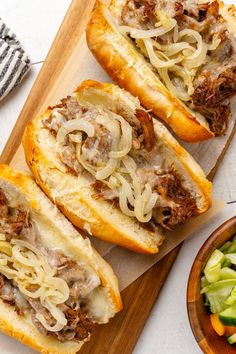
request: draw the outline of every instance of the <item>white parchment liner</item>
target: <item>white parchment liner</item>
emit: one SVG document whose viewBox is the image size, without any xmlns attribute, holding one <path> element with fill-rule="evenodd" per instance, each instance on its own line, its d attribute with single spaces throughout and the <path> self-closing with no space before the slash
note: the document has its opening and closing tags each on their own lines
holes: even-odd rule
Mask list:
<svg viewBox="0 0 236 354">
<path fill-rule="evenodd" d="M 201 231 L 203 224 L 207 222 L 218 212 L 222 209 L 224 204 L 215 198 L 212 207 L 208 212 L 201 216 L 191 220 L 184 225 L 177 227 L 172 233 L 168 232 L 164 244 L 161 246 L 160 251 L 157 255 L 143 255 L 132 252 L 120 247 L 109 244 L 92 237 L 91 240 L 94 245 L 104 257 L 112 266 L 119 279 L 121 290 L 129 285 L 159 260 L 197 230 Z M 83 36 L 69 59 L 60 74 L 55 81 L 54 85 L 46 99 L 45 104 L 52 105 L 58 103 L 61 98 L 71 94 L 76 87 L 84 80 L 91 79 L 103 82 L 111 82 L 111 80 L 93 57 L 86 45 L 85 36 Z M 224 148 L 233 128 L 233 119 L 227 133 L 224 137 L 215 139 L 199 144 L 186 144 L 181 143 L 193 156 L 201 165 L 207 175 L 214 167 L 219 156 Z M 11 166 L 20 170 L 27 169 L 24 159 L 23 147 L 21 146 L 14 157 Z M 48 107 L 46 106 L 41 108 L 41 114 Z"/>
</svg>

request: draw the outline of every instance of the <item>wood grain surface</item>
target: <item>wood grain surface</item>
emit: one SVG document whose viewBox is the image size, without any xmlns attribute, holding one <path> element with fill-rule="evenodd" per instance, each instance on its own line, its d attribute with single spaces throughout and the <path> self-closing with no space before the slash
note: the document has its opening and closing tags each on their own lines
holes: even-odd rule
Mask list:
<svg viewBox="0 0 236 354">
<path fill-rule="evenodd" d="M 206 354 L 214 354 L 218 353 L 231 354 L 235 353 L 235 346 L 231 346 L 229 345 L 225 336 L 220 337 L 214 330 L 210 322 L 210 318 L 204 303 L 204 296 L 200 294 L 200 282 L 203 270 L 209 257 L 216 248 L 220 248 L 224 243 L 231 239 L 236 232 L 236 217 L 233 217 L 218 228 L 206 241 L 201 248 L 194 261 L 189 278 L 187 292 L 187 301 L 188 313 L 192 330 L 197 341 L 202 350 Z"/>
<path fill-rule="evenodd" d="M 58 82 L 58 78 L 71 57 L 73 52 L 85 29 L 92 9 L 94 5 L 95 0 L 89 0 L 85 1 L 81 0 L 76 0 L 71 3 L 70 8 L 66 14 L 47 56 L 44 64 L 36 80 L 24 106 L 1 156 L 1 161 L 9 163 L 15 154 L 21 143 L 21 138 L 26 124 L 34 117 L 41 113 L 45 107 L 53 103 L 50 99 L 52 91 L 52 87 Z"/>
<path fill-rule="evenodd" d="M 78 70 L 82 70 L 80 61 L 82 55 L 81 42 L 81 37 L 84 31 L 95 0 L 73 0 L 51 48 L 45 62 L 33 87 L 24 106 L 0 159 L 2 163 L 9 163 L 14 167 L 20 169 L 27 169 L 24 160 L 22 147 L 20 146 L 22 134 L 25 126 L 29 121 L 44 111 L 48 105 L 52 105 L 71 91 L 76 80 Z M 132 352 L 147 318 L 175 259 L 179 251 L 181 246 L 179 246 L 170 253 L 122 292 L 122 296 L 124 305 L 124 310 L 119 314 L 108 324 L 103 326 L 99 326 L 95 331 L 90 342 L 85 344 L 80 353 L 91 353 L 96 354 L 101 353 L 118 354 L 123 353 L 127 354 Z M 222 159 L 225 152 L 229 144 L 229 140 L 224 146 L 218 158 Z M 217 161 L 210 178 L 212 178 L 218 167 Z"/>
</svg>

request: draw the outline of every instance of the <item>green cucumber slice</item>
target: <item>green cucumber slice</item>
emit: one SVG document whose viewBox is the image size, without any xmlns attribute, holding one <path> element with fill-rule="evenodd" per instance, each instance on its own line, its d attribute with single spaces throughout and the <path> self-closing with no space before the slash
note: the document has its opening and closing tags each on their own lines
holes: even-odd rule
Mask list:
<svg viewBox="0 0 236 354">
<path fill-rule="evenodd" d="M 227 260 L 229 260 L 232 264 L 236 265 L 236 253 L 229 253 L 225 254 L 226 261 Z"/>
<path fill-rule="evenodd" d="M 232 306 L 225 309 L 225 310 L 219 313 L 219 318 L 222 323 L 227 326 L 236 326 L 236 307 L 234 306 Z"/>
<path fill-rule="evenodd" d="M 227 339 L 230 345 L 231 344 L 235 344 L 236 342 L 236 333 L 234 334 L 227 338 Z"/>
<path fill-rule="evenodd" d="M 233 242 L 232 243 L 229 248 L 228 247 L 227 253 L 236 253 L 236 242 L 235 241 Z"/>
<path fill-rule="evenodd" d="M 222 268 L 227 267 L 229 267 L 233 264 L 227 259 L 226 258 L 222 265 Z"/>
<path fill-rule="evenodd" d="M 204 269 L 204 273 L 208 282 L 211 283 L 217 282 L 220 278 L 220 273 L 221 265 L 225 260 L 225 256 L 222 252 L 217 249 L 212 253 L 212 254 L 208 260 L 206 265 Z"/>
<path fill-rule="evenodd" d="M 227 252 L 229 248 L 232 244 L 232 242 L 231 241 L 227 241 L 219 250 L 224 253 L 228 253 Z"/>
<path fill-rule="evenodd" d="M 202 276 L 201 279 L 201 288 L 203 288 L 209 285 L 209 284 L 205 276 Z"/>
</svg>

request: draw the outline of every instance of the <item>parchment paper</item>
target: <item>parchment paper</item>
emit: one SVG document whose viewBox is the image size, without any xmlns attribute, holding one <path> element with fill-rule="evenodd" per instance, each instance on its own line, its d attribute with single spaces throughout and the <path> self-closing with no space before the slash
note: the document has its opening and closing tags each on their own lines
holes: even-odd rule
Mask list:
<svg viewBox="0 0 236 354">
<path fill-rule="evenodd" d="M 223 208 L 223 203 L 215 198 L 212 207 L 208 212 L 201 216 L 193 219 L 184 225 L 176 228 L 173 232 L 167 233 L 166 238 L 157 255 L 141 255 L 99 240 L 90 236 L 92 243 L 104 257 L 112 266 L 119 279 L 121 291 L 146 271 L 159 260 L 172 250 L 195 231 L 201 232 L 201 227 L 213 216 Z M 59 76 L 54 83 L 54 85 L 46 99 L 45 104 L 52 105 L 58 103 L 61 98 L 69 94 L 84 80 L 91 79 L 103 82 L 110 82 L 110 79 L 93 57 L 86 45 L 85 36 L 83 36 L 76 47 L 72 55 L 65 65 Z M 186 149 L 191 151 L 196 160 L 201 164 L 206 174 L 210 172 L 215 165 L 218 157 L 224 148 L 227 140 L 233 128 L 232 123 L 226 137 L 212 140 L 202 144 L 185 144 Z M 27 168 L 24 159 L 24 154 L 22 146 L 21 146 L 12 160 L 11 166 L 20 170 L 26 170 Z M 48 107 L 41 107 L 41 113 Z"/>
<path fill-rule="evenodd" d="M 159 253 L 155 255 L 148 255 L 140 254 L 130 251 L 118 246 L 114 246 L 106 242 L 90 237 L 91 241 L 94 246 L 104 257 L 112 267 L 119 280 L 120 290 L 124 289 L 157 262 L 197 230 L 201 231 L 201 227 L 206 223 L 224 207 L 224 203 L 218 199 L 213 199 L 213 206 L 208 212 L 196 218 L 189 220 L 186 224 L 176 227 L 174 231 L 166 233 L 166 237 L 164 242 L 160 249 Z"/>
</svg>

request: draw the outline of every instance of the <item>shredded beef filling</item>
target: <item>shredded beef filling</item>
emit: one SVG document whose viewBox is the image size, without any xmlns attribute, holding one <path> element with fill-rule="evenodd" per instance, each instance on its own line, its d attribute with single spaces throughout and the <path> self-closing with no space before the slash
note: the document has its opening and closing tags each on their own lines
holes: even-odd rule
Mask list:
<svg viewBox="0 0 236 354">
<path fill-rule="evenodd" d="M 154 129 L 152 117 L 145 111 L 141 109 L 136 109 L 134 118 L 123 117 L 128 121 L 132 128 L 132 148 L 129 155 L 135 160 L 138 172 L 143 184 L 150 182 L 161 198 L 161 205 L 157 201 L 156 209 L 158 209 L 158 213 L 154 213 L 153 219 L 147 223 L 141 223 L 151 230 L 155 230 L 155 225 L 159 224 L 163 227 L 170 229 L 174 226 L 185 221 L 192 216 L 197 215 L 197 208 L 196 201 L 184 187 L 180 177 L 173 167 L 156 169 L 153 165 L 159 165 L 162 153 L 158 149 Z M 58 112 L 64 116 L 64 118 L 60 118 L 52 112 L 50 116 L 43 122 L 45 127 L 51 131 L 55 137 L 60 127 L 64 121 L 68 120 L 68 116 L 72 119 L 79 116 L 84 117 L 96 115 L 94 107 L 90 113 L 88 109 L 83 107 L 73 98 L 67 97 L 59 107 Z M 96 145 L 96 155 L 92 154 L 93 158 L 89 162 L 95 166 L 100 164 L 101 161 L 105 162 L 108 161 L 108 155 L 111 148 L 111 142 L 109 132 L 102 126 L 94 122 L 96 129 L 96 135 L 93 137 L 89 137 L 85 134 L 83 138 L 83 149 L 92 150 Z M 104 181 L 92 179 L 91 184 L 94 189 L 94 193 L 93 197 L 96 199 L 103 198 L 111 202 L 115 207 L 119 207 L 119 196 L 115 190 L 109 188 Z M 62 161 L 70 168 L 78 163 L 76 156 L 75 147 L 70 150 L 70 156 L 66 160 L 63 155 Z M 79 174 L 84 172 L 81 165 L 73 169 L 73 173 Z M 67 109 L 73 105 L 73 115 Z M 130 204 L 128 208 L 132 209 Z M 67 147 L 65 144 L 65 151 Z"/>
<path fill-rule="evenodd" d="M 193 29 L 200 33 L 203 38 L 205 43 L 211 43 L 213 37 L 216 33 L 221 40 L 220 44 L 216 50 L 208 51 L 208 62 L 199 69 L 194 80 L 194 92 L 190 101 L 185 103 L 191 108 L 205 117 L 212 132 L 217 136 L 223 135 L 226 131 L 228 126 L 231 113 L 230 104 L 230 100 L 236 93 L 236 68 L 235 64 L 236 60 L 236 49 L 235 39 L 228 31 L 224 20 L 219 12 L 219 4 L 217 1 L 201 3 L 197 0 L 181 0 L 177 1 L 171 0 L 127 0 L 121 12 L 121 20 L 122 24 L 137 28 L 150 29 L 155 28 L 155 24 L 157 20 L 155 13 L 158 10 L 166 11 L 168 15 L 177 21 L 180 31 L 184 29 Z M 171 40 L 169 33 L 155 39 L 162 44 L 169 44 Z M 139 47 L 142 51 L 142 46 Z"/>
<path fill-rule="evenodd" d="M 195 214 L 196 208 L 196 203 L 189 192 L 182 186 L 181 181 L 176 171 L 172 170 L 165 176 L 161 176 L 160 183 L 157 187 L 160 192 L 164 194 L 165 197 L 175 202 L 179 206 L 173 209 L 172 211 L 170 207 L 163 208 L 163 212 L 164 218 L 161 226 L 171 229 L 176 225 L 185 221 Z"/>
<path fill-rule="evenodd" d="M 27 219 L 27 212 L 20 207 L 17 209 L 8 207 L 6 197 L 4 193 L 0 187 L 0 232 L 4 232 L 7 235 L 16 235 L 20 233 L 26 225 L 27 228 L 28 217 Z"/>
<path fill-rule="evenodd" d="M 10 304 L 15 304 L 14 289 L 14 288 L 11 283 L 7 280 L 6 279 L 1 273 L 0 276 L 0 297 L 6 302 Z"/>
<path fill-rule="evenodd" d="M 66 326 L 58 333 L 58 339 L 62 341 L 69 340 L 73 340 L 75 339 L 79 341 L 82 340 L 86 339 L 91 332 L 95 325 L 95 324 L 85 316 L 79 308 L 75 310 L 67 306 L 66 306 L 64 311 L 66 316 L 67 321 L 68 321 Z"/>
<path fill-rule="evenodd" d="M 55 271 L 56 276 L 65 280 L 69 287 L 70 291 L 70 295 L 66 303 L 59 305 L 63 311 L 68 322 L 66 326 L 59 332 L 49 332 L 44 327 L 36 318 L 36 313 L 42 313 L 51 325 L 55 325 L 55 320 L 47 309 L 43 307 L 39 299 L 33 299 L 20 293 L 16 283 L 0 274 L 0 298 L 5 302 L 15 307 L 17 314 L 22 316 L 29 312 L 31 313 L 32 322 L 42 334 L 55 336 L 62 342 L 69 340 L 79 341 L 87 338 L 96 324 L 88 316 L 85 310 L 83 310 L 83 305 L 88 289 L 88 282 L 84 270 L 74 261 L 63 254 L 60 250 L 48 249 L 43 246 L 38 233 L 32 221 L 28 212 L 20 205 L 14 208 L 10 207 L 7 198 L 2 189 L 0 189 L 0 233 L 4 234 L 9 242 L 13 238 L 18 238 L 29 242 L 41 250 L 48 259 L 49 264 Z M 34 289 L 29 289 L 29 291 L 34 291 Z"/>
<path fill-rule="evenodd" d="M 154 148 L 155 144 L 155 135 L 153 126 L 152 117 L 143 110 L 137 108 L 135 113 L 141 125 L 143 134 L 144 144 L 145 149 L 149 152 Z"/>
<path fill-rule="evenodd" d="M 192 96 L 195 108 L 208 120 L 211 130 L 218 136 L 224 134 L 227 129 L 229 123 L 230 113 L 231 113 L 229 99 L 236 94 L 236 66 L 228 68 L 220 74 L 217 78 L 213 78 L 209 71 L 203 72 L 200 77 L 195 80 L 195 90 L 193 96 Z"/>
</svg>

